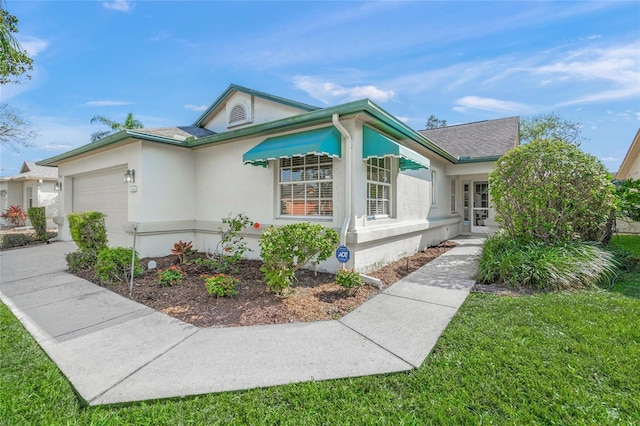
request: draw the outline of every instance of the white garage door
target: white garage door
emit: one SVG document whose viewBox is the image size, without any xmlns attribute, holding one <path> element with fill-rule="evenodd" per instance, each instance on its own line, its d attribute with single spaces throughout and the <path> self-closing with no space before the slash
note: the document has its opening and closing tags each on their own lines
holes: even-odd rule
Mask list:
<svg viewBox="0 0 640 426">
<path fill-rule="evenodd" d="M 73 212 L 98 211 L 106 214 L 105 221 L 110 246 L 127 246 L 127 238 L 123 228 L 128 220 L 127 214 L 128 198 L 128 185 L 123 182 L 123 178 L 126 168 L 109 169 L 79 176 L 73 178 Z"/>
</svg>

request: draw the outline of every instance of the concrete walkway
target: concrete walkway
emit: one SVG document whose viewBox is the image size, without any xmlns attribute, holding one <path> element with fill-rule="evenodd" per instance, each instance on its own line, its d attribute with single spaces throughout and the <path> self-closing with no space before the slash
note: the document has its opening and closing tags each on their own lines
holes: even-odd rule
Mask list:
<svg viewBox="0 0 640 426">
<path fill-rule="evenodd" d="M 65 254 L 75 250 L 74 243 L 57 242 L 53 244 L 0 252 L 0 297 L 70 381 L 82 398 L 90 405 L 107 404 L 265 387 L 290 383 L 360 376 L 409 370 L 420 366 L 472 288 L 477 255 L 482 245 L 482 239 L 460 237 L 456 241 L 461 244 L 385 290 L 340 320 L 228 328 L 198 328 L 144 306 L 66 272 Z"/>
</svg>

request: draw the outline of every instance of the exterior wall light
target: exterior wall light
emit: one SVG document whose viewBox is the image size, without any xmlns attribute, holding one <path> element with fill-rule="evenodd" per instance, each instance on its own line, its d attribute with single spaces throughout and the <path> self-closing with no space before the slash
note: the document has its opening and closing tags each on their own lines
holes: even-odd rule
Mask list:
<svg viewBox="0 0 640 426">
<path fill-rule="evenodd" d="M 54 191 L 58 192 L 62 191 L 62 182 L 56 182 L 56 184 L 54 186 Z"/>
<path fill-rule="evenodd" d="M 135 183 L 135 170 L 131 169 L 129 169 L 125 172 L 124 177 L 124 183 L 130 184 L 131 183 Z"/>
</svg>

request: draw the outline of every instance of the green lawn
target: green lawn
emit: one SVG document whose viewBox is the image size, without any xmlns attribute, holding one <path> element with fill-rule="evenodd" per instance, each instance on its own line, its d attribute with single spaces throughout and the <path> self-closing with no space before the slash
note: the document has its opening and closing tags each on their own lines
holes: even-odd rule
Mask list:
<svg viewBox="0 0 640 426">
<path fill-rule="evenodd" d="M 114 424 L 171 425 L 194 424 L 452 424 L 640 424 L 640 272 L 637 267 L 626 272 L 608 289 L 514 297 L 471 294 L 438 342 L 432 353 L 419 369 L 405 373 L 299 384 L 239 392 L 233 392 L 180 399 L 93 408 L 80 406 L 69 383 L 4 305 L 0 305 L 0 424 L 84 424 L 109 425 Z M 633 237 L 630 247 L 639 242 L 640 237 Z"/>
</svg>

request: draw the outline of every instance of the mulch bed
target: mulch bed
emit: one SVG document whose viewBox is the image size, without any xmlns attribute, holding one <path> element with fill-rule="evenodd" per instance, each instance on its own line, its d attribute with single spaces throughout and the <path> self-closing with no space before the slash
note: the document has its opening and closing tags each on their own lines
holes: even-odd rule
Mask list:
<svg viewBox="0 0 640 426">
<path fill-rule="evenodd" d="M 134 279 L 132 300 L 199 327 L 228 327 L 264 324 L 276 324 L 337 319 L 352 311 L 380 291 L 376 286 L 364 285 L 353 295 L 334 282 L 334 274 L 302 270 L 297 271 L 292 294 L 287 297 L 280 297 L 269 291 L 259 269 L 262 262 L 258 260 L 241 260 L 237 273 L 232 275 L 239 279 L 238 294 L 231 297 L 217 297 L 207 294 L 201 275 L 210 273 L 205 267 L 189 263 L 179 266 L 188 274 L 181 285 L 166 287 L 158 286 L 156 271 L 147 269 L 148 262 L 154 260 L 158 269 L 166 269 L 176 264 L 176 255 L 162 257 L 141 259 L 146 272 Z M 384 289 L 458 244 L 448 241 L 399 260 L 367 275 L 381 280 Z M 129 284 L 103 284 L 97 281 L 90 270 L 77 275 L 129 298 Z"/>
</svg>

